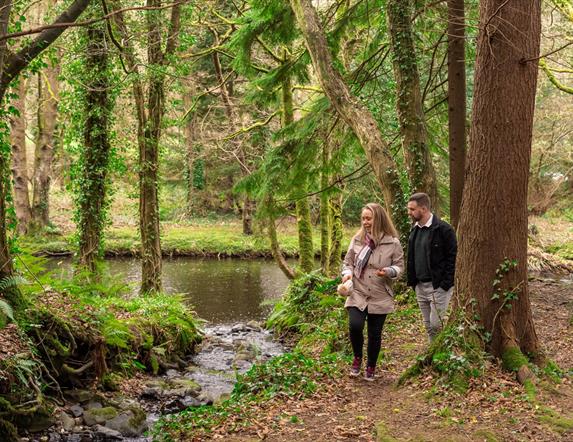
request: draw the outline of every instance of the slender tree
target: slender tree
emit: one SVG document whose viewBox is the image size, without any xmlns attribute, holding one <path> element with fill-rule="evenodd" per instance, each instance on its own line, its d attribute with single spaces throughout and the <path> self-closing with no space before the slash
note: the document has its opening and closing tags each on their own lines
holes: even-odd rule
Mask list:
<svg viewBox="0 0 573 442">
<path fill-rule="evenodd" d="M 539 349 L 533 322 L 528 292 L 527 267 L 527 244 L 528 236 L 527 195 L 541 26 L 540 0 L 509 3 L 502 0 L 483 0 L 480 5 L 480 33 L 478 39 L 470 149 L 468 159 L 468 172 L 458 231 L 461 238 L 456 273 L 457 277 L 456 286 L 458 297 L 468 308 L 468 317 L 478 314 L 485 331 L 492 334 L 489 349 L 494 355 L 502 357 L 510 369 L 521 370 L 521 380 L 528 375 L 523 354 L 536 356 Z M 509 166 L 500 168 L 500 161 Z"/>
<path fill-rule="evenodd" d="M 466 158 L 466 85 L 465 62 L 465 17 L 464 0 L 448 0 L 448 113 L 450 177 L 450 221 L 455 228 L 458 223 L 463 190 Z"/>
<path fill-rule="evenodd" d="M 14 203 L 18 225 L 17 229 L 20 234 L 27 232 L 32 215 L 29 194 L 29 180 L 27 166 L 26 137 L 27 122 L 26 115 L 26 106 L 27 80 L 22 77 L 14 91 L 18 98 L 13 100 L 13 105 L 19 114 L 11 116 L 11 138 L 12 152 L 11 159 L 14 199 Z"/>
</svg>

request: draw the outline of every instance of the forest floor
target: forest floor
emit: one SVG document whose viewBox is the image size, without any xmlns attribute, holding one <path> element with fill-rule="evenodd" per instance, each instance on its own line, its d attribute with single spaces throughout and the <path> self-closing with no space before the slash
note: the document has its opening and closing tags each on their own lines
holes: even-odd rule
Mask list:
<svg viewBox="0 0 573 442">
<path fill-rule="evenodd" d="M 271 441 L 329 441 L 333 440 L 364 441 L 568 441 L 573 441 L 573 278 L 555 279 L 533 278 L 530 282 L 531 299 L 536 330 L 546 355 L 560 367 L 553 369 L 552 377 L 540 371 L 535 393 L 528 391 L 517 382 L 513 373 L 503 372 L 495 361 L 490 362 L 485 373 L 473 379 L 467 392 L 459 394 L 437 385 L 430 371 L 400 387 L 396 386 L 399 376 L 427 346 L 420 315 L 398 324 L 388 321 L 383 338 L 384 361 L 374 382 L 367 382 L 360 378 L 340 377 L 325 383 L 318 393 L 305 399 L 277 399 L 260 404 L 254 424 L 238 433 L 231 431 L 228 425 L 213 430 L 212 440 L 245 441 L 265 439 Z"/>
</svg>

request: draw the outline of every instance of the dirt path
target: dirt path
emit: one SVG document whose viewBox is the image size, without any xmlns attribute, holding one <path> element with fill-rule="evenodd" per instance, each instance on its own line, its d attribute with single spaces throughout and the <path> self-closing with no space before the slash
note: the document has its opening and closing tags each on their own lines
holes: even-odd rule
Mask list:
<svg viewBox="0 0 573 442">
<path fill-rule="evenodd" d="M 242 441 L 265 439 L 269 441 L 391 441 L 395 440 L 424 441 L 573 441 L 573 389 L 570 381 L 573 370 L 573 283 L 563 281 L 535 280 L 530 283 L 532 304 L 537 332 L 549 358 L 555 361 L 569 376 L 559 384 L 540 382 L 537 388 L 537 402 L 529 401 L 523 387 L 517 383 L 512 375 L 502 372 L 495 364 L 491 364 L 486 375 L 476 378 L 465 395 L 438 392 L 431 381 L 431 375 L 424 376 L 401 388 L 396 387 L 397 378 L 426 344 L 420 320 L 402 326 L 388 321 L 398 329 L 384 335 L 385 362 L 375 382 L 345 377 L 333 382 L 317 395 L 303 400 L 289 399 L 263 406 L 258 428 L 233 435 L 225 434 L 215 435 L 214 439 Z"/>
</svg>

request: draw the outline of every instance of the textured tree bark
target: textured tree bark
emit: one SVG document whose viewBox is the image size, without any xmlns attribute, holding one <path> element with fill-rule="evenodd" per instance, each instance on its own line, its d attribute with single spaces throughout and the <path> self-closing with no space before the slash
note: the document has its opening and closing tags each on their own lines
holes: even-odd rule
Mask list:
<svg viewBox="0 0 573 442">
<path fill-rule="evenodd" d="M 309 198 L 304 196 L 307 192 L 307 185 L 306 180 L 301 180 L 294 184 L 297 188 L 297 193 L 303 196 L 296 200 L 295 204 L 297 219 L 299 250 L 299 265 L 302 272 L 308 272 L 312 271 L 314 264 L 314 251 L 313 244 L 311 216 Z M 291 79 L 287 75 L 283 81 L 282 88 L 283 128 L 294 122 L 293 101 Z"/>
<path fill-rule="evenodd" d="M 409 231 L 410 226 L 406 212 L 406 203 L 395 161 L 385 141 L 371 112 L 355 97 L 351 93 L 339 72 L 334 68 L 333 59 L 327 44 L 325 35 L 317 13 L 312 4 L 311 0 L 289 0 L 307 45 L 317 77 L 326 95 L 341 118 L 353 131 L 363 147 L 369 162 L 381 187 L 386 206 L 403 238 Z"/>
<path fill-rule="evenodd" d="M 468 307 L 468 317 L 478 314 L 485 329 L 492 336 L 488 347 L 492 354 L 505 358 L 520 351 L 524 354 L 535 355 L 538 351 L 538 342 L 532 319 L 527 283 L 527 194 L 530 159 L 540 37 L 540 0 L 512 3 L 501 0 L 483 0 L 480 5 L 480 34 L 478 38 L 471 143 L 468 159 L 468 171 L 459 225 L 460 243 L 457 266 L 457 292 L 463 305 L 471 305 L 472 298 L 477 301 L 475 308 Z"/>
<path fill-rule="evenodd" d="M 52 163 L 54 154 L 55 134 L 56 123 L 58 110 L 57 109 L 59 90 L 59 83 L 57 78 L 59 73 L 59 67 L 51 66 L 45 69 L 45 78 L 39 73 L 38 78 L 38 91 L 39 95 L 38 108 L 38 133 L 35 154 L 33 184 L 32 215 L 33 223 L 36 228 L 46 227 L 49 223 L 49 194 L 51 182 Z"/>
<path fill-rule="evenodd" d="M 450 181 L 450 218 L 452 226 L 457 227 L 458 223 L 464 183 L 466 156 L 466 85 L 465 62 L 465 25 L 464 0 L 448 0 L 448 106 Z"/>
<path fill-rule="evenodd" d="M 157 65 L 158 69 L 151 71 L 146 104 L 143 83 L 136 79 L 133 84 L 133 91 L 138 123 L 139 167 L 139 183 L 140 189 L 139 210 L 141 242 L 142 276 L 140 291 L 144 293 L 161 291 L 161 252 L 158 195 L 158 149 L 161 132 L 161 123 L 165 112 L 164 95 L 164 84 L 165 76 L 163 70 L 169 56 L 173 54 L 177 45 L 180 26 L 181 4 L 175 4 L 172 8 L 167 38 L 164 51 L 162 51 L 162 26 L 161 11 L 147 11 L 148 64 L 152 67 Z M 125 43 L 124 53 L 129 70 L 138 74 L 138 63 L 134 48 L 129 44 L 130 38 L 121 13 L 117 13 L 113 17 Z M 161 6 L 161 0 L 147 0 L 146 7 L 157 8 Z M 116 3 L 115 9 L 120 9 Z"/>
<path fill-rule="evenodd" d="M 411 188 L 415 192 L 425 192 L 430 196 L 433 212 L 439 213 L 439 203 L 436 174 L 433 166 L 429 148 L 429 140 L 424 111 L 412 28 L 411 24 L 412 6 L 411 0 L 389 0 L 386 7 L 390 39 L 393 55 L 393 65 L 397 88 L 397 107 L 403 151 L 406 162 Z"/>
<path fill-rule="evenodd" d="M 84 81 L 86 85 L 84 139 L 84 160 L 82 166 L 82 196 L 79 201 L 79 267 L 95 275 L 97 261 L 101 256 L 101 243 L 104 227 L 103 212 L 106 199 L 106 184 L 110 145 L 108 136 L 110 107 L 108 91 L 109 87 L 108 70 L 109 56 L 105 36 L 105 30 L 100 26 L 94 26 L 87 29 L 86 66 L 86 77 Z"/>
<path fill-rule="evenodd" d="M 330 237 L 331 231 L 330 208 L 330 195 L 324 191 L 320 195 L 320 221 L 321 243 L 321 251 L 320 256 L 321 268 L 324 275 L 330 275 Z M 330 145 L 327 140 L 323 140 L 322 153 L 321 189 L 325 189 L 328 187 L 330 175 L 328 171 L 328 166 L 330 159 Z"/>
<path fill-rule="evenodd" d="M 331 231 L 331 239 L 330 262 L 329 266 L 330 268 L 331 274 L 335 275 L 340 273 L 341 269 L 342 247 L 342 243 L 344 231 L 344 228 L 342 220 L 342 207 L 343 203 L 342 198 L 342 193 L 341 193 L 331 198 L 330 203 Z"/>
<path fill-rule="evenodd" d="M 18 88 L 15 92 L 19 97 L 13 101 L 13 106 L 18 110 L 19 116 L 11 116 L 12 173 L 14 197 L 14 203 L 18 225 L 17 229 L 19 234 L 26 234 L 32 216 L 29 195 L 29 180 L 27 168 L 26 137 L 26 108 L 25 104 L 27 91 L 27 80 L 21 79 L 19 83 Z"/>
<path fill-rule="evenodd" d="M 193 168 L 196 155 L 195 149 L 195 145 L 197 137 L 196 133 L 195 114 L 194 112 L 190 112 L 193 106 L 193 97 L 195 94 L 195 88 L 191 78 L 185 78 L 183 81 L 184 88 L 182 92 L 182 99 L 185 110 L 188 113 L 185 118 L 185 123 L 183 128 L 185 140 L 186 152 L 187 187 L 187 212 L 190 217 L 192 213 L 194 205 L 195 194 L 193 186 Z"/>
</svg>

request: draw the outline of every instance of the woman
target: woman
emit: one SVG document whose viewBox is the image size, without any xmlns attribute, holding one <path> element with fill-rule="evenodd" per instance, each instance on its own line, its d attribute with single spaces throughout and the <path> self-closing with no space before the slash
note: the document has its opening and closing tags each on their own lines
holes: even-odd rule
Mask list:
<svg viewBox="0 0 573 442">
<path fill-rule="evenodd" d="M 368 321 L 367 364 L 364 378 L 369 381 L 374 381 L 375 368 L 381 346 L 381 333 L 387 314 L 394 311 L 393 293 L 390 285 L 392 280 L 398 278 L 404 267 L 403 251 L 399 241 L 397 232 L 386 211 L 378 203 L 369 203 L 361 211 L 361 228 L 352 239 L 344 261 L 342 273 L 342 283 L 351 280 L 353 288 L 344 305 L 348 309 L 350 338 L 354 355 L 354 360 L 350 372 L 351 376 L 359 376 L 363 354 L 363 330 L 365 322 Z"/>
</svg>

